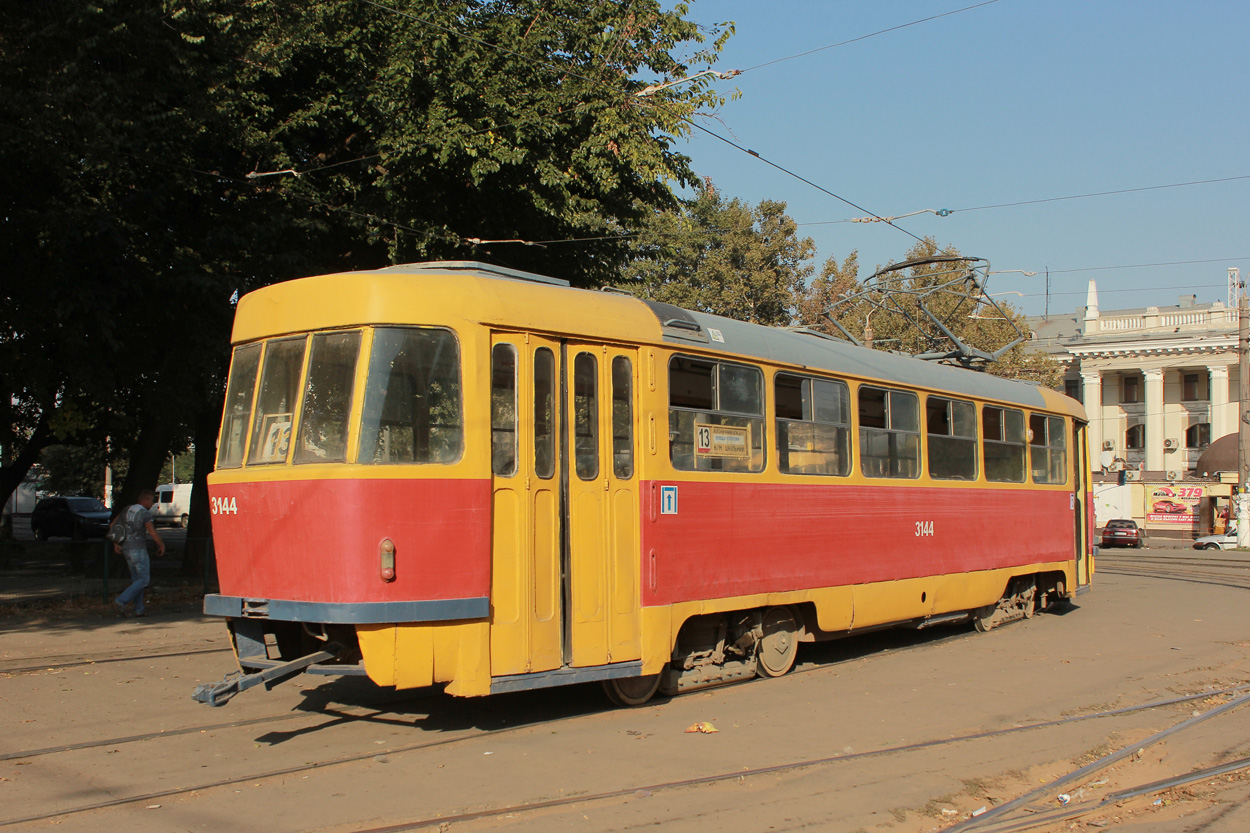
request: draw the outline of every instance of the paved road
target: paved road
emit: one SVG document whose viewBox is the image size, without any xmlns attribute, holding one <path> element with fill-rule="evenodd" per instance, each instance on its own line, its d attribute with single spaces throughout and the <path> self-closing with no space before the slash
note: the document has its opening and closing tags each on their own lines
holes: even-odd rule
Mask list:
<svg viewBox="0 0 1250 833">
<path fill-rule="evenodd" d="M 0 620 L 0 693 L 6 724 L 0 764 L 0 824 L 26 818 L 12 829 L 168 831 L 242 829 L 348 831 L 414 825 L 463 833 L 482 831 L 788 831 L 809 830 L 923 833 L 947 828 L 977 810 L 1042 787 L 1030 830 L 1099 829 L 1241 833 L 1250 828 L 1250 783 L 1237 774 L 1117 802 L 1080 819 L 1046 821 L 1068 794 L 1068 809 L 1091 807 L 1111 792 L 1250 754 L 1250 709 L 1231 710 L 1149 747 L 1142 740 L 1229 700 L 1204 693 L 1244 683 L 1250 670 L 1249 591 L 1233 580 L 1246 564 L 1229 559 L 1228 579 L 1180 580 L 1110 571 L 1064 615 L 1043 615 L 981 635 L 965 627 L 883 633 L 802 648 L 800 669 L 786 677 L 699 692 L 632 710 L 609 710 L 593 685 L 467 700 L 420 692 L 390 693 L 362 680 L 297 679 L 269 691 L 255 689 L 214 710 L 191 702 L 190 690 L 233 669 L 223 627 L 200 616 L 157 616 L 152 619 Z M 1080 782 L 1047 787 L 1082 764 L 1123 748 L 1133 754 Z M 1085 720 L 1071 719 L 1193 694 L 1198 700 Z M 697 723 L 711 723 L 716 733 L 687 732 Z"/>
</svg>

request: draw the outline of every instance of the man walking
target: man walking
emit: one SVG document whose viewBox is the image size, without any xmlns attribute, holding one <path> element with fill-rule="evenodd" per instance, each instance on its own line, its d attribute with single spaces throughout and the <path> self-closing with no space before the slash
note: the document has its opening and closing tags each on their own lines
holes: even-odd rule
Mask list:
<svg viewBox="0 0 1250 833">
<path fill-rule="evenodd" d="M 164 556 L 165 546 L 156 530 L 150 510 L 155 500 L 155 491 L 143 488 L 139 493 L 137 502 L 126 509 L 124 515 L 126 534 L 123 543 L 114 545 L 114 551 L 125 556 L 133 582 L 113 601 L 124 614 L 128 604 L 134 602 L 134 616 L 139 617 L 147 616 L 144 604 L 144 590 L 150 581 L 150 567 L 146 535 L 150 533 L 157 545 L 157 556 Z"/>
</svg>

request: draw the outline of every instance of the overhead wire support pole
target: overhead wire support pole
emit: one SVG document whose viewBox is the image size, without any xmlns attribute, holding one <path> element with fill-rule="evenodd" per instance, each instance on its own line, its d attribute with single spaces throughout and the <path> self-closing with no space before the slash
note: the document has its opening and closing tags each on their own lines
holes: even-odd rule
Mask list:
<svg viewBox="0 0 1250 833">
<path fill-rule="evenodd" d="M 1239 335 L 1238 344 L 1239 382 L 1238 433 L 1239 438 L 1238 473 L 1239 492 L 1237 504 L 1237 545 L 1239 549 L 1250 547 L 1250 497 L 1246 494 L 1250 485 L 1250 383 L 1250 303 L 1243 284 L 1239 289 L 1238 317 Z"/>
</svg>

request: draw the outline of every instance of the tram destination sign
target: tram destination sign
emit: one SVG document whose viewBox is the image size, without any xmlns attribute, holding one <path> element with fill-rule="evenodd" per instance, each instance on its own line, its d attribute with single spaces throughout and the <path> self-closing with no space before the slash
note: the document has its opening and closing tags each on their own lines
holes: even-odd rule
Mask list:
<svg viewBox="0 0 1250 833">
<path fill-rule="evenodd" d="M 701 456 L 745 459 L 750 457 L 749 436 L 749 428 L 743 427 L 695 423 L 696 443 L 696 454 Z"/>
</svg>

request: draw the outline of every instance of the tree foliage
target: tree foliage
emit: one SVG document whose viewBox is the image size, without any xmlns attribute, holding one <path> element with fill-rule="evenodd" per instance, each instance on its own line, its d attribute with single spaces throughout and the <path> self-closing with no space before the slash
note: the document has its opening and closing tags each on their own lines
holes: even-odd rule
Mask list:
<svg viewBox="0 0 1250 833">
<path fill-rule="evenodd" d="M 0 305 L 0 394 L 5 404 L 0 494 L 8 495 L 47 444 L 77 442 L 125 450 L 130 464 L 122 498 L 155 480 L 168 452 L 196 441 L 198 478 L 210 467 L 232 316 L 230 294 L 296 276 L 422 259 L 486 259 L 591 285 L 614 276 L 627 247 L 611 234 L 674 202 L 671 185 L 692 181 L 688 160 L 673 149 L 691 113 L 721 100 L 702 82 L 676 85 L 643 98 L 635 95 L 647 81 L 677 79 L 712 63 L 732 28 L 701 31 L 681 4 L 668 10 L 655 0 L 591 4 L 562 0 L 393 0 L 389 3 L 261 0 L 45 1 L 0 4 L 0 252 L 7 267 Z M 574 237 L 603 238 L 573 247 L 483 242 L 501 240 L 540 243 Z"/>
<path fill-rule="evenodd" d="M 814 268 L 809 264 L 815 248 L 810 238 L 798 238 L 796 224 L 785 212 L 785 202 L 765 200 L 753 207 L 737 199 L 724 199 L 708 181 L 698 186 L 695 198 L 676 208 L 651 216 L 635 239 L 633 258 L 625 269 L 620 285 L 644 297 L 691 309 L 762 324 L 787 325 L 792 321 L 796 299 L 800 297 Z"/>
</svg>

